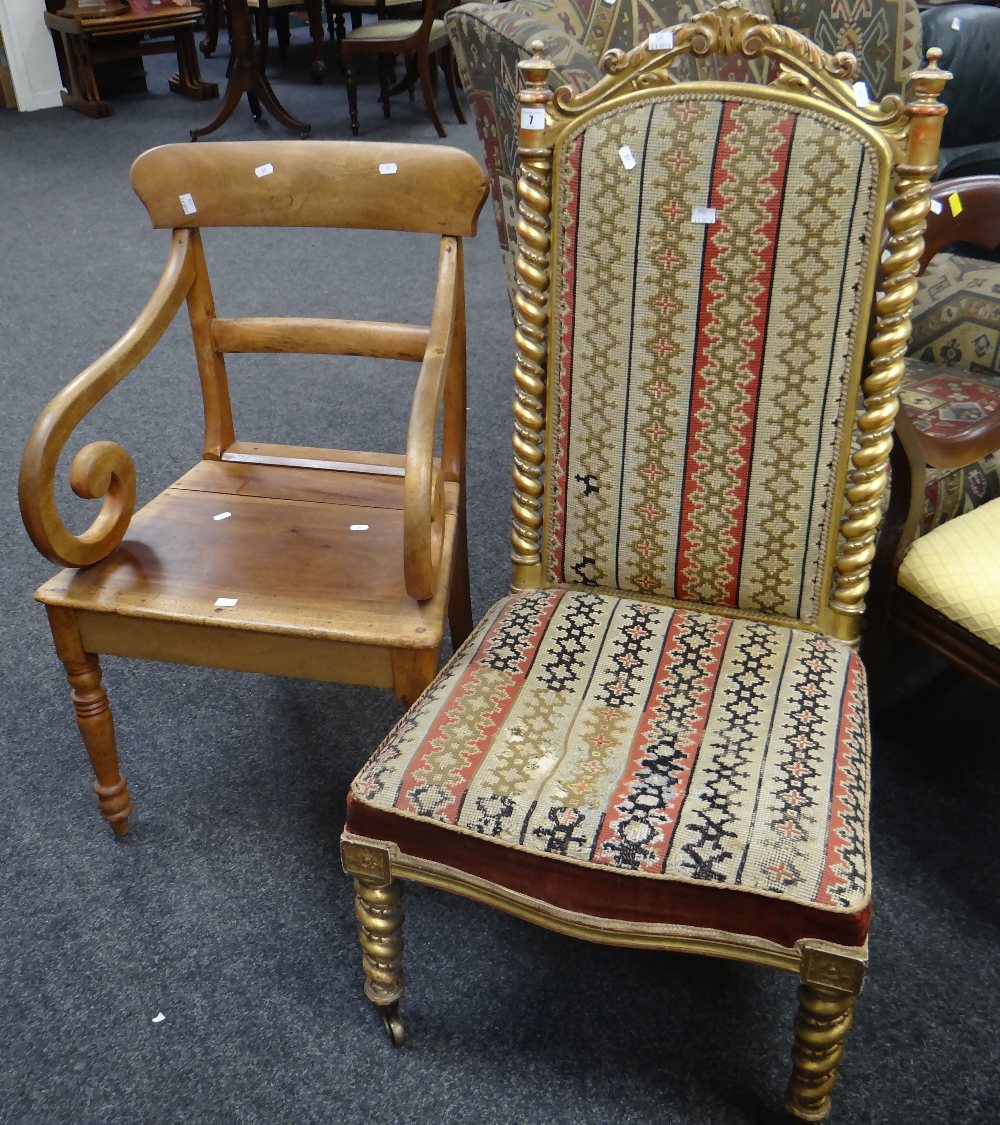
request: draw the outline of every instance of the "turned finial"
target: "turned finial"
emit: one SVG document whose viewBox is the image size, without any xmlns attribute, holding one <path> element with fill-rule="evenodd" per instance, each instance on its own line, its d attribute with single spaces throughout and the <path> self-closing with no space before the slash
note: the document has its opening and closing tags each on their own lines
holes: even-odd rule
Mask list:
<svg viewBox="0 0 1000 1125">
<path fill-rule="evenodd" d="M 545 46 L 543 41 L 536 39 L 529 44 L 532 54 L 531 58 L 520 61 L 517 65 L 518 70 L 522 77 L 523 89 L 529 91 L 538 92 L 543 89 L 547 90 L 549 76 L 554 64 L 543 57 Z"/>
<path fill-rule="evenodd" d="M 912 85 L 912 93 L 917 103 L 926 106 L 935 101 L 953 75 L 939 67 L 939 61 L 942 55 L 941 48 L 931 46 L 926 53 L 927 62 L 926 66 L 912 73 L 909 80 Z M 940 112 L 947 112 L 942 105 Z"/>
</svg>

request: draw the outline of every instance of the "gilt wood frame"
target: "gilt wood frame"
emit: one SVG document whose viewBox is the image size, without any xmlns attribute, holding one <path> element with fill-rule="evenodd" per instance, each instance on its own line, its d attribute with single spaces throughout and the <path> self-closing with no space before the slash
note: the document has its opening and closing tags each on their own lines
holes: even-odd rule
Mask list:
<svg viewBox="0 0 1000 1125">
<path fill-rule="evenodd" d="M 864 380 L 864 408 L 857 420 L 860 448 L 851 456 L 845 440 L 840 471 L 844 482 L 843 519 L 829 546 L 829 584 L 818 629 L 857 644 L 888 474 L 888 463 L 918 264 L 923 247 L 921 238 L 944 107 L 935 100 L 948 76 L 933 66 L 914 75 L 913 99 L 907 106 L 893 94 L 877 105 L 858 107 L 852 85 L 857 63 L 847 52 L 830 56 L 792 30 L 774 25 L 729 0 L 718 8 L 672 29 L 674 47 L 660 52 L 642 44 L 626 55 L 612 50 L 603 59 L 608 75 L 589 90 L 575 96 L 567 87 L 551 93 L 546 84 L 551 67 L 536 48 L 535 57 L 519 64 L 525 82 L 518 98 L 522 111 L 519 138 L 517 296 L 515 300 L 516 385 L 511 555 L 515 590 L 546 586 L 542 534 L 546 518 L 545 481 L 549 437 L 545 425 L 550 391 L 545 367 L 553 343 L 548 299 L 549 263 L 553 253 L 552 168 L 566 135 L 597 113 L 656 96 L 682 96 L 689 90 L 766 98 L 780 96 L 766 88 L 717 82 L 683 83 L 672 76 L 668 67 L 679 56 L 742 52 L 749 58 L 767 56 L 778 72 L 771 85 L 789 105 L 822 111 L 853 126 L 885 159 L 880 188 L 888 202 L 891 166 L 896 184 L 886 221 L 888 253 L 880 267 L 872 255 L 867 282 L 873 288 L 877 269 L 881 286 L 869 332 L 867 374 Z M 859 347 L 854 358 L 855 379 L 862 378 L 863 357 Z M 523 110 L 542 111 L 541 123 Z"/>
<path fill-rule="evenodd" d="M 789 105 L 820 109 L 836 119 L 849 120 L 884 158 L 881 185 L 884 200 L 892 196 L 886 223 L 889 234 L 865 361 L 860 347 L 855 350 L 855 380 L 863 378 L 864 404 L 857 421 L 862 437 L 856 453 L 842 453 L 843 515 L 838 534 L 831 537 L 827 599 L 819 627 L 835 637 L 856 644 L 880 519 L 917 270 L 923 246 L 921 237 L 945 108 L 937 99 L 949 75 L 936 68 L 937 54 L 929 52 L 930 66 L 914 75 L 909 104 L 892 95 L 876 106 L 857 107 L 851 81 L 857 64 L 850 54 L 827 55 L 792 30 L 777 27 L 730 1 L 671 30 L 673 47 L 655 52 L 644 43 L 627 55 L 611 51 L 605 58 L 606 77 L 576 97 L 566 87 L 553 93 L 546 87 L 552 66 L 542 56 L 543 44 L 533 44 L 534 57 L 519 64 L 523 82 L 519 95 L 518 253 L 516 262 L 514 447 L 511 552 L 513 590 L 544 588 L 545 471 L 549 452 L 547 362 L 552 343 L 549 302 L 550 264 L 554 257 L 552 164 L 567 133 L 591 116 L 655 95 L 681 94 L 692 86 L 675 81 L 669 64 L 682 54 L 742 53 L 748 57 L 768 56 L 778 72 L 773 82 Z M 367 994 L 379 1007 L 395 1043 L 403 1038 L 396 1005 L 402 993 L 402 880 L 411 879 L 497 907 L 549 929 L 606 944 L 710 954 L 797 972 L 801 982 L 792 1073 L 785 1104 L 797 1117 L 816 1121 L 826 1115 L 854 1004 L 864 979 L 868 945 L 841 947 L 805 938 L 786 948 L 749 935 L 685 926 L 652 926 L 575 914 L 448 866 L 406 854 L 394 842 L 345 833 L 342 841 L 343 867 L 354 876 Z M 716 82 L 696 84 L 699 91 L 746 93 L 745 87 Z M 879 264 L 873 251 L 866 280 L 873 290 Z"/>
</svg>

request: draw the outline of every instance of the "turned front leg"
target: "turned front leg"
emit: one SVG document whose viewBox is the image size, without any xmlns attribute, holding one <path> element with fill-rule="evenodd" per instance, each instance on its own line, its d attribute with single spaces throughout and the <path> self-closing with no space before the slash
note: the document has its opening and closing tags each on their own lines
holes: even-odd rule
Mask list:
<svg viewBox="0 0 1000 1125">
<path fill-rule="evenodd" d="M 799 991 L 799 1005 L 795 1025 L 795 1043 L 793 1051 L 793 1069 L 786 1093 L 786 1107 L 795 1117 L 810 1121 L 822 1120 L 830 1113 L 832 1093 L 852 1022 L 853 1007 L 862 984 L 865 968 L 864 962 L 845 957 L 807 953 Z"/>
<path fill-rule="evenodd" d="M 98 657 L 84 650 L 72 612 L 55 607 L 47 607 L 57 652 L 63 663 L 71 689 L 77 723 L 96 777 L 94 785 L 102 815 L 118 837 L 128 833 L 128 819 L 132 811 L 132 800 L 125 779 L 120 773 L 112 714 L 102 679 Z"/>
<path fill-rule="evenodd" d="M 403 950 L 402 927 L 403 922 L 402 885 L 397 879 L 384 884 L 379 880 L 363 876 L 355 876 L 355 910 L 359 925 L 359 939 L 365 976 L 365 993 L 379 1010 L 394 1045 L 399 1046 L 405 1041 L 405 1032 L 398 1011 L 398 1002 L 404 991 L 404 979 L 401 966 Z"/>
</svg>

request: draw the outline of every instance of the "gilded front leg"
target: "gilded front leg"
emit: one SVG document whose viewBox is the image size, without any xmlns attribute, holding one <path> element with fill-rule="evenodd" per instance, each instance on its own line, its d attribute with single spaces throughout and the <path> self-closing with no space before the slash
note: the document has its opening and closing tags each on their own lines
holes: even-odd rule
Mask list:
<svg viewBox="0 0 1000 1125">
<path fill-rule="evenodd" d="M 864 961 L 808 949 L 804 956 L 799 993 L 799 1006 L 795 1024 L 795 1043 L 793 1051 L 793 1071 L 786 1092 L 786 1107 L 795 1117 L 809 1121 L 823 1120 L 829 1113 L 838 1067 L 844 1054 L 846 1038 L 851 1027 L 853 1006 L 862 984 L 865 968 Z"/>
<path fill-rule="evenodd" d="M 355 910 L 359 923 L 359 938 L 365 975 L 365 993 L 379 1010 L 388 1033 L 395 1047 L 405 1043 L 405 1031 L 398 1010 L 398 1002 L 404 991 L 404 981 L 401 964 L 403 951 L 402 928 L 403 919 L 402 898 L 402 884 L 396 879 L 384 884 L 379 880 L 365 876 L 355 876 Z"/>
</svg>

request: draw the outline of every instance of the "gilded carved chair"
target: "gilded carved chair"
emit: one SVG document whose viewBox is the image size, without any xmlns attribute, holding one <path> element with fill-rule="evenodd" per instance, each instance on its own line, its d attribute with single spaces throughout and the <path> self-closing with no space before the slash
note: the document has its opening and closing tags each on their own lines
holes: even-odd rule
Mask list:
<svg viewBox="0 0 1000 1125">
<path fill-rule="evenodd" d="M 857 107 L 851 55 L 828 56 L 795 32 L 729 3 L 671 29 L 672 39 L 610 56 L 607 76 L 583 93 L 547 90 L 548 63 L 539 56 L 521 64 L 512 595 L 499 602 L 358 774 L 350 792 L 341 858 L 354 881 L 366 989 L 395 1043 L 402 1041 L 402 884 L 408 878 L 488 903 L 555 930 L 604 943 L 715 955 L 794 971 L 801 981 L 788 1109 L 803 1120 L 824 1117 L 865 970 L 871 905 L 867 826 L 869 732 L 864 668 L 855 650 L 881 511 L 923 224 L 940 134 L 944 73 L 933 64 L 913 76 L 911 98 Z M 672 66 L 692 54 L 769 57 L 771 84 L 674 81 Z M 890 251 L 879 265 L 884 223 Z"/>
<path fill-rule="evenodd" d="M 298 141 L 164 146 L 141 155 L 132 166 L 132 184 L 157 228 L 172 231 L 169 258 L 152 298 L 122 337 L 53 399 L 39 417 L 25 448 L 20 475 L 21 512 L 32 541 L 47 558 L 66 567 L 41 586 L 35 596 L 45 605 L 58 654 L 65 666 L 102 813 L 118 836 L 126 834 L 133 803 L 118 763 L 114 728 L 98 660 L 102 654 L 387 687 L 409 704 L 437 670 L 446 618 L 456 644 L 471 630 L 464 501 L 465 351 L 462 238 L 473 234 L 488 189 L 475 159 L 455 149 L 420 146 Z M 426 233 L 440 243 L 430 325 L 323 318 L 217 315 L 203 245 L 217 228 L 352 228 Z M 238 353 L 355 356 L 411 361 L 417 371 L 404 453 L 360 452 L 236 440 L 225 356 Z M 204 444 L 200 462 L 133 516 L 136 488 L 134 463 L 120 443 L 97 440 L 76 452 L 69 477 L 77 496 L 104 501 L 88 530 L 76 535 L 65 525 L 56 504 L 56 472 L 60 454 L 83 417 L 149 354 L 186 301 L 204 404 Z"/>
<path fill-rule="evenodd" d="M 898 420 L 892 462 L 892 495 L 877 566 L 889 566 L 888 580 L 878 582 L 884 598 L 872 622 L 873 636 L 866 639 L 866 658 L 877 674 L 887 674 L 885 622 L 994 688 L 1000 688 L 1000 498 L 995 498 L 929 528 L 928 478 L 948 482 L 1000 447 L 1000 378 L 984 372 L 1000 347 L 991 263 L 950 255 L 950 264 L 958 263 L 968 284 L 962 289 L 932 285 L 926 301 L 943 303 L 927 317 L 928 347 L 949 339 L 954 350 L 979 357 L 980 363 L 970 371 L 923 363 L 912 369 L 901 396 L 907 407 Z M 937 182 L 934 187 L 920 272 L 929 270 L 938 251 L 956 242 L 992 251 L 1000 247 L 1000 176 L 983 176 Z"/>
</svg>

